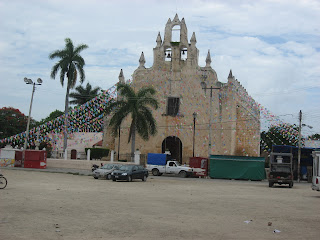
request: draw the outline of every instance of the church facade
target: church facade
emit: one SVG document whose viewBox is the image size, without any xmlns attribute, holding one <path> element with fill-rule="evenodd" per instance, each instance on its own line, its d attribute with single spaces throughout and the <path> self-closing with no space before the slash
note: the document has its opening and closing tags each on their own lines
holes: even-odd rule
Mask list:
<svg viewBox="0 0 320 240">
<path fill-rule="evenodd" d="M 142 52 L 139 62 L 139 66 L 132 75 L 132 86 L 136 90 L 146 86 L 153 86 L 157 91 L 156 97 L 159 102 L 159 108 L 152 111 L 157 122 L 157 134 L 144 142 L 137 134 L 135 147 L 143 154 L 152 153 L 163 153 L 170 150 L 172 157 L 183 163 L 193 156 L 208 157 L 209 154 L 220 155 L 260 156 L 260 113 L 256 103 L 230 72 L 225 83 L 219 81 L 216 72 L 211 66 L 211 57 L 208 51 L 204 67 L 200 67 L 198 62 L 199 52 L 196 46 L 197 41 L 194 31 L 189 42 L 187 27 L 183 17 L 181 21 L 177 14 L 173 20 L 169 19 L 166 25 L 163 41 L 159 31 L 156 41 L 156 45 L 153 51 L 153 67 L 146 68 L 144 55 Z M 131 146 L 128 142 L 129 119 L 123 122 L 120 130 L 120 153 L 130 153 Z M 117 151 L 119 143 L 119 138 L 109 134 L 107 124 L 105 124 L 104 135 L 104 146 Z M 122 69 L 119 76 L 119 82 L 125 82 Z M 173 35 L 178 35 L 179 40 L 173 41 Z"/>
</svg>

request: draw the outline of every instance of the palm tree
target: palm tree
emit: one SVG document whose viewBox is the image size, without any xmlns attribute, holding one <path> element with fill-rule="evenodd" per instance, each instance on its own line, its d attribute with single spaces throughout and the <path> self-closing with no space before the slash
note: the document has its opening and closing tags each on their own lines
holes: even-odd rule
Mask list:
<svg viewBox="0 0 320 240">
<path fill-rule="evenodd" d="M 158 108 L 158 101 L 154 98 L 154 94 L 156 93 L 155 89 L 151 87 L 146 87 L 142 88 L 136 93 L 130 85 L 121 83 L 117 87 L 118 97 L 119 95 L 119 100 L 111 103 L 106 109 L 106 114 L 110 114 L 112 111 L 112 116 L 110 120 L 109 125 L 111 127 L 113 135 L 116 136 L 118 135 L 118 131 L 121 124 L 129 115 L 131 119 L 131 121 L 129 133 L 128 144 L 131 139 L 131 155 L 133 156 L 135 149 L 135 140 L 136 132 L 141 136 L 143 140 L 148 140 L 150 135 L 155 135 L 157 131 L 156 126 L 156 122 L 152 114 L 150 107 L 156 109 Z"/>
<path fill-rule="evenodd" d="M 87 83 L 86 88 L 84 88 L 80 85 L 75 88 L 75 92 L 71 92 L 69 96 L 74 99 L 69 102 L 71 104 L 77 105 L 81 105 L 89 101 L 98 95 L 98 91 L 102 88 L 98 87 L 95 87 L 93 90 L 90 83 Z"/>
<path fill-rule="evenodd" d="M 51 78 L 55 79 L 56 76 L 59 70 L 60 72 L 60 81 L 62 86 L 64 86 L 65 75 L 68 78 L 66 95 L 65 104 L 65 115 L 64 138 L 64 151 L 67 147 L 67 135 L 68 121 L 69 97 L 69 93 L 70 89 L 74 88 L 76 83 L 77 79 L 78 72 L 80 76 L 80 84 L 85 80 L 85 75 L 84 68 L 85 62 L 79 52 L 89 47 L 85 44 L 81 44 L 74 48 L 73 41 L 69 38 L 65 38 L 65 48 L 61 50 L 57 50 L 53 52 L 49 55 L 49 59 L 59 58 L 59 61 L 52 67 L 51 74 Z"/>
</svg>

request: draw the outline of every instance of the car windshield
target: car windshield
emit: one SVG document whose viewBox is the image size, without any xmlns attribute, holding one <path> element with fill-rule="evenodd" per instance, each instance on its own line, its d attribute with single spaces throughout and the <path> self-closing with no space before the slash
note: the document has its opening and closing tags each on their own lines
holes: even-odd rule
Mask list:
<svg viewBox="0 0 320 240">
<path fill-rule="evenodd" d="M 279 172 L 290 173 L 291 171 L 291 170 L 290 166 L 278 165 L 273 165 L 271 169 L 272 172 Z"/>
<path fill-rule="evenodd" d="M 109 164 L 106 164 L 102 166 L 101 169 L 105 169 L 110 170 L 113 168 L 113 165 Z"/>
<path fill-rule="evenodd" d="M 131 165 L 124 165 L 120 167 L 119 170 L 124 171 L 132 170 L 133 166 Z"/>
</svg>

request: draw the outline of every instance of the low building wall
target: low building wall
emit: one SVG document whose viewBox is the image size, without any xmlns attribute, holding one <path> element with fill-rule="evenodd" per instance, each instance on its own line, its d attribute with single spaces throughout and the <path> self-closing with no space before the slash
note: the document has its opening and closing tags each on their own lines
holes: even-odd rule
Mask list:
<svg viewBox="0 0 320 240">
<path fill-rule="evenodd" d="M 68 159 L 66 160 L 62 159 L 58 159 L 48 158 L 47 161 L 47 168 L 68 168 L 73 169 L 90 170 L 93 164 L 95 164 L 99 166 L 101 165 L 101 163 L 105 164 L 108 163 L 112 163 L 109 161 L 105 161 L 93 160 L 87 161 L 89 160 L 74 160 Z M 122 162 L 113 162 L 116 163 L 126 164 L 128 163 Z"/>
</svg>

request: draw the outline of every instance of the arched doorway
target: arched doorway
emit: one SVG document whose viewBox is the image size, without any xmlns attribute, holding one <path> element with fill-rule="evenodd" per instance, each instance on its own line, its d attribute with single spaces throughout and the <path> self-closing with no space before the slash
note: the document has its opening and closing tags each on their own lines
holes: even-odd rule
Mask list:
<svg viewBox="0 0 320 240">
<path fill-rule="evenodd" d="M 162 143 L 162 150 L 163 154 L 166 150 L 169 150 L 173 159 L 175 159 L 181 163 L 182 163 L 182 143 L 180 139 L 178 137 L 174 136 L 170 136 L 166 138 L 165 138 Z"/>
</svg>

